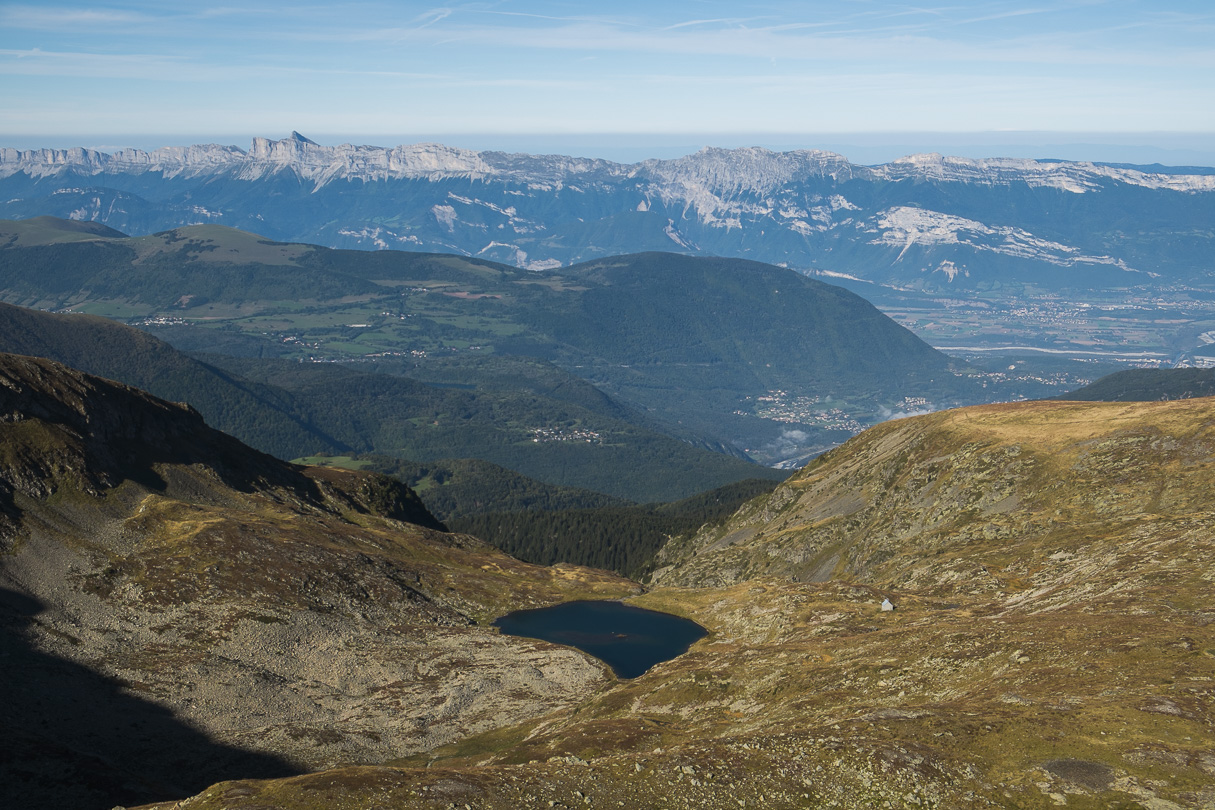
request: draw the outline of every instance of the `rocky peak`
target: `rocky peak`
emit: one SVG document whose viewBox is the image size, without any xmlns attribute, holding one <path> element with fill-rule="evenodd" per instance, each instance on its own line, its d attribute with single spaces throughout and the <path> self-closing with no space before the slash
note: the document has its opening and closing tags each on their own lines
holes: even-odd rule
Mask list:
<svg viewBox="0 0 1215 810">
<path fill-rule="evenodd" d="M 768 194 L 785 185 L 815 177 L 893 179 L 929 179 L 941 182 L 1004 184 L 1016 181 L 1078 192 L 1096 190 L 1102 182 L 1114 181 L 1131 185 L 1191 192 L 1215 190 L 1215 175 L 1155 174 L 1132 169 L 1082 163 L 1003 158 L 975 159 L 929 154 L 913 155 L 876 167 L 855 166 L 840 155 L 818 149 L 777 152 L 758 147 L 728 149 L 707 147 L 692 155 L 670 160 L 650 160 L 631 165 L 565 156 L 479 152 L 430 143 L 387 147 L 345 144 L 328 148 L 294 131 L 281 141 L 256 136 L 248 153 L 236 147 L 214 144 L 161 148 L 151 152 L 126 148 L 111 154 L 85 148 L 25 150 L 0 147 L 0 178 L 22 172 L 34 177 L 55 176 L 69 171 L 86 176 L 108 173 L 162 172 L 166 176 L 200 176 L 231 172 L 244 179 L 255 179 L 269 173 L 290 169 L 320 186 L 337 179 L 379 180 L 396 178 L 499 177 L 547 188 L 567 186 L 599 177 L 645 177 L 661 185 L 724 197 L 741 193 Z"/>
<path fill-rule="evenodd" d="M 728 149 L 706 147 L 691 155 L 673 160 L 649 161 L 643 164 L 651 175 L 666 181 L 713 189 L 724 194 L 747 192 L 766 194 L 794 180 L 822 176 L 850 177 L 857 168 L 840 155 L 822 150 L 802 150 L 787 152 L 775 152 L 759 147 Z"/>
</svg>

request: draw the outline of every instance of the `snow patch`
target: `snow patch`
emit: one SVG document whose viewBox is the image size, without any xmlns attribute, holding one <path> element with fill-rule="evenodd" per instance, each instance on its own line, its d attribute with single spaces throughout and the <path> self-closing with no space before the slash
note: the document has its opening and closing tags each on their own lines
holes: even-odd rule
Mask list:
<svg viewBox="0 0 1215 810">
<path fill-rule="evenodd" d="M 969 278 L 969 273 L 964 268 L 960 268 L 949 260 L 943 260 L 940 264 L 933 272 L 939 272 L 944 273 L 947 277 L 949 282 L 953 282 L 956 276 L 960 273 Z"/>
<path fill-rule="evenodd" d="M 857 206 L 851 203 L 840 195 L 832 195 L 829 200 L 832 210 L 832 211 L 845 210 L 856 211 L 861 209 Z"/>
</svg>

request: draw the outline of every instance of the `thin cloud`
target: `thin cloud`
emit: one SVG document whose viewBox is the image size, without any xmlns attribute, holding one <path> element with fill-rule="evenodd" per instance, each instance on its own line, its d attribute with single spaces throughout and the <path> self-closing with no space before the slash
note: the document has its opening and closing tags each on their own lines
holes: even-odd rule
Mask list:
<svg viewBox="0 0 1215 810">
<path fill-rule="evenodd" d="M 733 18 L 702 19 L 686 21 L 665 26 L 662 30 L 670 31 L 685 28 L 718 25 L 736 27 L 742 27 L 750 23 L 761 20 L 770 20 L 774 18 L 770 16 L 763 17 Z"/>
<path fill-rule="evenodd" d="M 432 9 L 418 16 L 415 20 L 416 24 L 421 28 L 428 27 L 452 16 L 454 10 L 445 7 Z"/>
<path fill-rule="evenodd" d="M 126 11 L 103 9 L 56 7 L 42 7 L 10 5 L 0 7 L 0 26 L 16 29 L 54 31 L 60 31 L 70 28 L 89 28 L 98 26 L 117 27 L 143 24 L 156 20 L 153 16 Z"/>
</svg>

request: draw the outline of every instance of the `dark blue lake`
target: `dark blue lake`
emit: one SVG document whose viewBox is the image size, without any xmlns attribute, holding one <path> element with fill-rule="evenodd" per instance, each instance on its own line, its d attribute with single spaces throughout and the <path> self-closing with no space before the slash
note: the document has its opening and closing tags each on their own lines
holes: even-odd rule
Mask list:
<svg viewBox="0 0 1215 810">
<path fill-rule="evenodd" d="M 676 616 L 610 601 L 576 601 L 545 608 L 513 612 L 497 619 L 494 624 L 504 634 L 538 639 L 574 647 L 602 660 L 621 678 L 636 678 L 656 664 L 676 657 L 686 652 L 694 642 L 707 635 L 707 631 L 695 622 Z"/>
</svg>

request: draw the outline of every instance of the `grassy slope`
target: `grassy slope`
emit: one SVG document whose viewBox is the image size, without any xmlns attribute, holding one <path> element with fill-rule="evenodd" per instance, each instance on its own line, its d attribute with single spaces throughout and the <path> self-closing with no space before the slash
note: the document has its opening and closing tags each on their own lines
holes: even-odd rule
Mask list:
<svg viewBox="0 0 1215 810">
<path fill-rule="evenodd" d="M 591 801 L 595 805 L 737 807 L 740 798 L 774 807 L 1105 808 L 1206 807 L 1214 800 L 1215 752 L 1210 743 L 1215 704 L 1209 676 L 1215 652 L 1215 546 L 1211 538 L 1214 433 L 1209 400 L 1127 404 L 1032 403 L 971 408 L 888 423 L 866 432 L 682 549 L 672 549 L 664 584 L 635 602 L 694 618 L 712 631 L 690 653 L 542 721 L 478 737 L 390 768 L 344 770 L 290 780 L 242 783 L 249 802 L 307 809 L 331 801 L 383 800 L 404 808 L 430 807 L 428 789 L 460 790 L 486 808 Z M 201 808 L 225 807 L 219 787 L 199 798 Z M 878 607 L 887 596 L 898 606 L 892 613 Z"/>
</svg>

